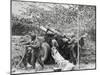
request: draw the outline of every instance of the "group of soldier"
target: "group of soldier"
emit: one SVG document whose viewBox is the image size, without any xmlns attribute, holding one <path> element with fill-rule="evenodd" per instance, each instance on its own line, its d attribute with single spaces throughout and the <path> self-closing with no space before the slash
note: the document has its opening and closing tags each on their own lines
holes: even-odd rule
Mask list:
<svg viewBox="0 0 100 75">
<path fill-rule="evenodd" d="M 43 51 L 41 50 L 41 45 L 42 43 L 38 40 L 38 36 L 35 34 L 34 33 L 29 34 L 29 36 L 31 37 L 31 40 L 28 42 L 27 43 L 24 43 L 25 46 L 26 47 L 25 54 L 23 58 L 23 62 L 25 67 L 27 67 L 27 63 L 30 63 L 32 66 L 33 69 L 35 69 L 36 68 L 36 62 L 38 62 L 42 66 L 42 70 L 44 68 L 44 61 L 42 61 L 42 55 L 43 55 Z M 73 57 L 76 57 L 74 56 L 75 55 L 75 52 L 73 53 L 74 50 L 72 52 L 69 51 L 69 57 L 67 55 L 68 55 L 68 51 L 66 51 L 66 49 L 65 50 L 66 52 L 64 52 L 64 50 L 63 50 L 63 54 L 62 51 L 60 50 L 59 49 L 63 49 L 66 48 L 65 46 L 70 46 L 71 43 L 71 46 L 72 46 L 73 40 L 71 41 L 71 39 L 66 37 L 64 34 L 63 38 L 59 36 L 56 35 L 56 34 L 53 34 L 53 33 L 48 33 L 48 29 L 44 37 L 46 43 L 47 42 L 51 49 L 52 47 L 56 47 L 60 53 L 66 60 L 67 58 L 71 58 L 72 57 L 72 60 L 76 58 L 73 58 Z M 71 50 L 71 47 L 70 47 L 70 49 L 67 47 L 68 50 Z M 61 38 L 61 41 L 59 41 L 59 38 Z M 67 56 L 67 58 L 66 57 L 64 57 L 64 55 Z M 72 47 L 73 48 L 75 49 L 74 47 L 76 46 L 74 45 L 74 47 Z M 77 51 L 76 51 L 76 54 L 77 54 Z M 61 41 L 63 41 L 63 43 Z M 71 52 L 72 54 L 70 54 Z M 75 42 L 75 41 L 74 41 Z M 58 49 L 59 48 L 59 49 Z M 77 50 L 77 49 L 76 49 Z M 67 53 L 67 54 L 66 53 Z"/>
<path fill-rule="evenodd" d="M 39 40 L 37 35 L 33 33 L 27 35 L 31 37 L 30 40 L 31 41 L 29 41 L 25 43 L 24 42 L 25 48 L 25 54 L 23 58 L 23 62 L 26 69 L 27 67 L 27 63 L 30 63 L 31 64 L 33 69 L 37 68 L 36 67 L 36 62 L 38 62 L 41 66 L 43 70 L 44 66 L 44 60 L 43 62 L 42 57 L 44 54 L 42 49 L 41 51 L 41 46 L 43 42 L 41 44 L 40 40 Z M 57 47 L 58 45 L 57 41 L 51 36 L 54 36 L 54 34 L 49 33 L 51 34 L 47 33 L 46 33 L 44 39 L 45 39 L 44 42 L 48 42 L 47 43 L 50 47 L 50 48 L 54 46 Z"/>
</svg>

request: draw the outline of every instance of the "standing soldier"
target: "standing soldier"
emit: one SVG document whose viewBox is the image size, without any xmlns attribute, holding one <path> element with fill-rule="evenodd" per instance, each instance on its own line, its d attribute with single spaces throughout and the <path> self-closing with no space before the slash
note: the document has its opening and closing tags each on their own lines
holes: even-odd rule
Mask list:
<svg viewBox="0 0 100 75">
<path fill-rule="evenodd" d="M 42 67 L 43 69 L 44 65 L 41 59 L 41 56 L 42 58 L 40 47 L 40 43 L 35 34 L 32 34 L 31 36 L 32 42 L 31 40 L 32 53 L 31 63 L 34 70 L 35 68 L 36 61 L 38 61 L 38 62 Z"/>
</svg>

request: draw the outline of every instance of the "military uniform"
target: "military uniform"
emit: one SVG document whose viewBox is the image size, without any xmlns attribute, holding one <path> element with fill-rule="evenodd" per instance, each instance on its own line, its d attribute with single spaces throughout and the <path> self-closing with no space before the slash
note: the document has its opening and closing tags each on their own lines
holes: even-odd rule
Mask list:
<svg viewBox="0 0 100 75">
<path fill-rule="evenodd" d="M 31 42 L 32 52 L 32 57 L 31 61 L 33 68 L 34 70 L 35 68 L 35 64 L 37 60 L 38 62 L 42 67 L 43 69 L 44 65 L 41 59 L 41 54 L 40 47 L 40 43 L 38 39 L 36 39 Z"/>
<path fill-rule="evenodd" d="M 40 43 L 36 36 L 37 35 L 29 35 L 31 36 L 31 40 L 23 44 L 26 45 L 26 50 L 23 62 L 24 62 L 24 65 L 27 66 L 27 63 L 30 63 L 35 70 L 35 66 L 36 60 L 43 68 L 44 66 L 42 65 L 44 65 L 41 59 L 40 45 Z"/>
</svg>

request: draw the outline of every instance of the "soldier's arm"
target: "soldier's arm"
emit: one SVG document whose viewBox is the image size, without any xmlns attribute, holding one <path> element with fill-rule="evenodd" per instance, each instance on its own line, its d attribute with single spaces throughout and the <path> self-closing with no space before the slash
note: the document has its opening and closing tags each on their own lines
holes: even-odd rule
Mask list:
<svg viewBox="0 0 100 75">
<path fill-rule="evenodd" d="M 24 42 L 23 45 L 29 45 L 31 43 L 29 42 Z"/>
</svg>

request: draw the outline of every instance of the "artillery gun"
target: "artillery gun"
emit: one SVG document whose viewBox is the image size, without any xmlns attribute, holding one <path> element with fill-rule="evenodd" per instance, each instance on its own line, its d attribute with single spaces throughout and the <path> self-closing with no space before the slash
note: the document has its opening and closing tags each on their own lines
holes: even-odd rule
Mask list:
<svg viewBox="0 0 100 75">
<path fill-rule="evenodd" d="M 48 34 L 48 33 L 51 34 L 56 35 L 62 38 L 65 38 L 70 40 L 71 38 L 68 37 L 64 34 L 63 34 L 55 29 L 48 27 L 50 28 L 48 28 L 41 26 L 40 25 L 40 29 L 41 29 Z"/>
<path fill-rule="evenodd" d="M 80 40 L 82 44 L 82 41 L 84 42 L 84 40 L 81 41 L 81 39 L 87 36 L 87 33 L 85 33 L 84 35 L 80 36 L 80 38 L 79 37 L 76 39 L 75 36 L 73 37 L 70 36 L 70 37 L 66 36 L 65 34 L 63 34 L 56 30 L 54 29 L 49 27 L 49 28 L 43 27 L 43 26 L 40 26 L 40 29 L 42 29 L 45 32 L 47 33 L 47 32 L 50 32 L 51 34 L 53 34 L 53 35 L 57 35 L 58 40 L 57 41 L 60 47 L 59 48 L 61 49 L 59 51 L 61 55 L 61 52 L 60 51 L 64 51 L 65 50 L 65 52 L 64 53 L 62 53 L 62 57 L 63 55 L 68 55 L 66 53 L 68 53 L 68 49 L 69 51 L 72 51 L 72 57 L 74 57 L 75 61 L 79 59 L 78 57 L 79 57 L 79 50 L 78 50 L 78 45 L 80 45 Z M 62 43 L 61 42 L 59 43 L 59 39 L 61 41 L 62 40 Z M 66 43 L 69 43 L 66 45 Z M 63 45 L 65 48 L 63 48 Z M 77 61 L 77 64 L 79 61 Z M 72 36 L 75 35 L 74 34 Z M 61 37 L 59 38 L 59 37 Z M 67 42 L 65 43 L 65 42 Z M 70 47 L 68 48 L 68 47 Z M 47 37 L 48 38 L 48 37 Z M 66 47 L 65 46 L 66 46 Z M 69 52 L 70 53 L 70 52 Z M 73 59 L 72 59 L 73 60 Z"/>
</svg>

